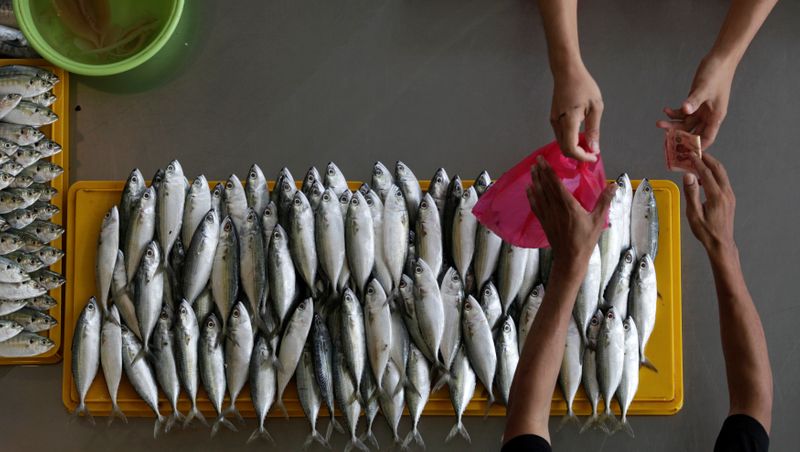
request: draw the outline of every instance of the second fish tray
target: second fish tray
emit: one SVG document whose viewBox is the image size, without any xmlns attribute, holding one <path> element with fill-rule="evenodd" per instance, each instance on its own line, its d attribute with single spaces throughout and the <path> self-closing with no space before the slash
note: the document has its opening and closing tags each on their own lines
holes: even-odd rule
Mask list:
<svg viewBox="0 0 800 452">
<path fill-rule="evenodd" d="M 655 261 L 659 296 L 657 308 L 657 320 L 647 348 L 647 355 L 658 369 L 658 373 L 641 368 L 639 389 L 629 410 L 628 415 L 669 415 L 677 413 L 684 405 L 681 310 L 680 195 L 678 187 L 669 180 L 650 180 L 657 202 L 660 225 L 659 236 L 659 252 Z M 98 235 L 103 217 L 110 208 L 119 202 L 125 181 L 82 181 L 71 185 L 68 196 L 67 250 L 67 280 L 63 319 L 64 335 L 64 357 L 62 381 L 62 400 L 68 410 L 73 412 L 79 401 L 72 376 L 72 337 L 75 323 L 88 299 L 95 294 L 95 261 Z M 153 412 L 136 393 L 124 376 L 118 392 L 118 405 L 127 416 L 154 417 Z M 100 370 L 86 397 L 86 404 L 92 415 L 107 416 L 111 414 L 111 402 Z M 447 387 L 432 393 L 423 413 L 424 415 L 447 416 L 454 414 Z M 488 397 L 485 389 L 479 383 L 474 396 L 465 412 L 465 416 L 481 416 L 485 414 Z M 289 417 L 304 417 L 293 381 L 284 395 L 284 401 Z M 237 406 L 243 417 L 256 417 L 247 386 L 237 400 Z M 573 407 L 577 415 L 591 414 L 591 407 L 582 388 L 576 397 Z M 197 398 L 199 408 L 207 418 L 213 418 L 215 412 L 204 390 L 200 388 Z M 551 406 L 551 415 L 565 414 L 567 408 L 560 393 L 556 389 Z M 496 404 L 489 409 L 489 416 L 504 416 L 506 411 L 502 405 Z M 178 408 L 185 413 L 191 408 L 188 397 L 182 392 Z M 170 406 L 162 394 L 158 406 L 162 414 L 170 412 Z M 274 406 L 268 415 L 275 418 L 283 415 Z M 350 181 L 350 189 L 357 189 L 362 182 Z M 423 190 L 427 189 L 428 181 L 419 181 Z M 641 182 L 635 179 L 632 183 L 634 188 Z M 324 416 L 327 410 L 323 407 L 319 416 Z"/>
</svg>

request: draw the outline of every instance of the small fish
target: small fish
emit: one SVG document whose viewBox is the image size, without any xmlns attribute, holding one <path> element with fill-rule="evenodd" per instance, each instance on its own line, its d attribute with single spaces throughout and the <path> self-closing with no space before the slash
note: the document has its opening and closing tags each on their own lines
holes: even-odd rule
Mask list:
<svg viewBox="0 0 800 452">
<path fill-rule="evenodd" d="M 368 278 L 374 267 L 374 232 L 370 210 L 363 195 L 357 191 L 352 196 L 349 206 L 345 223 L 345 236 L 346 254 L 351 276 L 359 293 L 363 294 Z"/>
<path fill-rule="evenodd" d="M 462 422 L 463 413 L 470 402 L 474 394 L 476 386 L 476 376 L 471 366 L 463 345 L 461 345 L 456 355 L 452 368 L 453 377 L 451 382 L 448 386 L 451 400 L 456 416 L 456 422 L 448 434 L 445 440 L 446 444 L 458 435 L 462 436 L 468 443 L 472 443 L 470 436 Z"/>
<path fill-rule="evenodd" d="M 15 283 L 0 283 L 0 299 L 5 300 L 20 300 L 43 295 L 49 290 L 47 288 L 32 278 L 32 279 L 23 282 Z"/>
<path fill-rule="evenodd" d="M 119 316 L 116 306 L 112 305 L 108 311 L 108 317 L 103 321 L 103 325 L 100 331 L 100 363 L 103 369 L 103 375 L 111 402 L 111 414 L 108 419 L 108 423 L 110 426 L 116 416 L 127 424 L 128 420 L 117 403 L 117 392 L 119 389 L 119 383 L 122 378 L 122 330 L 120 329 Z"/>
<path fill-rule="evenodd" d="M 440 288 L 435 275 L 425 261 L 421 259 L 416 259 L 414 267 L 414 308 L 422 340 L 433 355 L 435 364 L 439 362 L 435 352 L 440 349 L 444 328 L 444 309 L 441 296 Z"/>
<path fill-rule="evenodd" d="M 46 313 L 26 307 L 25 307 L 12 313 L 2 316 L 2 319 L 13 321 L 22 326 L 24 331 L 35 333 L 46 331 L 57 325 L 57 320 Z"/>
<path fill-rule="evenodd" d="M 657 257 L 659 228 L 658 213 L 654 192 L 647 178 L 644 178 L 637 188 L 632 201 L 632 206 L 630 212 L 630 242 L 636 253 L 636 260 L 640 259 L 643 255 L 647 254 L 653 259 Z"/>
<path fill-rule="evenodd" d="M 267 275 L 266 266 L 265 248 L 263 242 L 263 234 L 261 230 L 259 215 L 252 208 L 248 208 L 247 215 L 242 229 L 237 231 L 239 235 L 240 283 L 249 304 L 251 319 L 255 324 L 257 320 L 257 313 L 266 296 Z"/>
<path fill-rule="evenodd" d="M 343 294 L 339 313 L 341 321 L 341 333 L 342 351 L 344 355 L 346 364 L 357 390 L 360 390 L 360 383 L 362 374 L 367 362 L 367 358 L 366 337 L 364 323 L 364 314 L 361 303 L 350 289 L 346 289 Z M 380 388 L 382 387 L 380 378 L 376 378 L 376 382 Z"/>
<path fill-rule="evenodd" d="M 623 322 L 624 336 L 624 363 L 620 383 L 616 391 L 616 396 L 621 409 L 621 416 L 619 428 L 623 429 L 629 436 L 634 437 L 634 432 L 627 419 L 627 413 L 630 406 L 638 389 L 639 381 L 639 368 L 640 364 L 639 349 L 639 337 L 633 317 L 629 317 Z"/>
<path fill-rule="evenodd" d="M 102 322 L 101 313 L 95 298 L 91 298 L 82 310 L 76 324 L 72 340 L 72 359 L 71 366 L 73 379 L 79 398 L 79 403 L 73 413 L 73 417 L 82 414 L 87 416 L 90 421 L 94 426 L 94 419 L 86 406 L 85 399 L 100 366 L 100 338 Z M 3 351 L 0 345 L 0 355 L 6 356 Z"/>
<path fill-rule="evenodd" d="M 582 361 L 583 370 L 582 375 L 582 381 L 585 392 L 592 408 L 591 416 L 581 428 L 579 433 L 582 433 L 589 428 L 598 425 L 599 418 L 597 409 L 600 397 L 600 389 L 597 377 L 597 368 L 596 345 L 599 332 L 604 317 L 602 312 L 599 308 L 591 319 L 587 334 L 587 345 L 584 351 Z"/>
<path fill-rule="evenodd" d="M 16 124 L 39 127 L 51 124 L 59 119 L 57 114 L 48 108 L 29 101 L 18 101 L 17 105 L 3 116 L 2 120 L 9 123 Z"/>
<path fill-rule="evenodd" d="M 599 305 L 599 292 L 601 280 L 601 255 L 599 247 L 596 245 L 591 255 L 585 275 L 580 287 L 573 310 L 573 316 L 577 324 L 582 340 L 583 344 L 587 344 L 587 333 L 590 322 Z"/>
<path fill-rule="evenodd" d="M 597 364 L 597 377 L 600 389 L 600 393 L 604 400 L 606 409 L 600 420 L 601 426 L 608 431 L 615 431 L 617 422 L 611 406 L 612 399 L 619 386 L 622 376 L 624 364 L 625 334 L 622 321 L 618 315 L 614 306 L 607 309 L 597 340 L 597 350 L 596 354 Z"/>
<path fill-rule="evenodd" d="M 323 184 L 325 188 L 332 188 L 337 195 L 339 195 L 345 191 L 349 190 L 346 178 L 338 167 L 334 162 L 329 162 L 326 168 Z"/>
<path fill-rule="evenodd" d="M 184 421 L 184 427 L 190 424 L 193 419 L 197 418 L 202 424 L 207 425 L 205 418 L 198 409 L 196 400 L 198 387 L 199 369 L 199 357 L 198 344 L 200 336 L 200 331 L 197 319 L 189 303 L 184 299 L 178 307 L 177 320 L 174 327 L 175 343 L 175 354 L 179 378 L 182 385 L 189 397 L 191 408 Z"/>
<path fill-rule="evenodd" d="M 371 183 L 371 187 L 378 195 L 381 199 L 382 202 L 384 202 L 391 186 L 395 184 L 394 178 L 392 174 L 384 164 L 377 160 L 373 166 Z"/>
<path fill-rule="evenodd" d="M 338 199 L 333 189 L 327 189 L 323 194 L 314 217 L 315 225 L 314 230 L 317 256 L 319 260 L 320 267 L 330 283 L 333 294 L 338 291 L 338 283 L 344 264 L 346 255 L 345 246 L 345 232 L 344 221 L 338 203 Z"/>
<path fill-rule="evenodd" d="M 145 190 L 137 201 L 133 201 L 133 206 L 126 227 L 126 235 L 124 253 L 126 258 L 125 265 L 128 282 L 129 283 L 133 280 L 142 258 L 148 245 L 154 238 L 156 226 L 156 191 L 151 187 Z"/>
<path fill-rule="evenodd" d="M 64 172 L 64 168 L 60 166 L 47 161 L 41 160 L 27 167 L 17 174 L 24 176 L 28 176 L 32 178 L 34 183 L 47 183 L 53 180 Z"/>
<path fill-rule="evenodd" d="M 231 406 L 225 412 L 233 415 L 243 423 L 243 419 L 235 406 L 235 402 L 248 379 L 250 368 L 251 355 L 253 351 L 254 339 L 251 319 L 245 306 L 242 302 L 237 302 L 232 309 L 227 325 L 228 333 L 226 334 L 224 355 L 225 359 L 225 373 Z"/>
<path fill-rule="evenodd" d="M 488 322 L 479 304 L 472 296 L 468 296 L 465 302 L 462 315 L 462 337 L 469 360 L 478 378 L 486 389 L 488 400 L 487 409 L 494 403 L 493 386 L 497 364 L 497 356 L 492 333 L 489 327 Z"/>
<path fill-rule="evenodd" d="M 160 413 L 158 403 L 158 389 L 153 371 L 147 361 L 143 359 L 138 359 L 143 353 L 142 345 L 132 332 L 123 326 L 121 329 L 122 345 L 122 358 L 123 368 L 128 380 L 132 385 L 137 393 L 153 411 L 157 418 L 154 427 L 154 438 L 157 436 L 165 422 L 164 416 Z"/>
<path fill-rule="evenodd" d="M 452 225 L 452 258 L 462 280 L 466 280 L 467 273 L 471 266 L 475 252 L 478 223 L 476 218 L 472 212 L 478 198 L 474 188 L 470 187 L 470 189 L 464 191 L 459 203 L 455 210 Z"/>
<path fill-rule="evenodd" d="M 212 424 L 211 437 L 215 436 L 221 425 L 237 432 L 236 428 L 225 416 L 226 412 L 222 409 L 223 400 L 226 391 L 225 362 L 223 346 L 223 332 L 222 325 L 212 313 L 204 322 L 201 332 L 199 344 L 199 367 L 201 379 L 211 402 L 218 415 L 217 420 Z"/>
<path fill-rule="evenodd" d="M 457 271 L 450 266 L 441 282 L 440 290 L 444 316 L 444 328 L 439 351 L 441 354 L 444 366 L 448 371 L 451 367 L 461 340 L 461 315 L 464 303 L 464 291 L 462 282 Z"/>
<path fill-rule="evenodd" d="M 490 279 L 496 270 L 502 245 L 502 239 L 483 225 L 479 223 L 476 230 L 475 251 L 473 261 L 473 266 L 475 274 L 476 287 L 482 287 L 484 283 Z M 503 300 L 501 292 L 501 302 Z"/>
<path fill-rule="evenodd" d="M 54 347 L 55 343 L 47 337 L 41 336 L 35 333 L 26 332 L 22 332 L 0 343 L 0 357 L 9 358 L 15 358 L 36 356 L 46 353 Z"/>
<path fill-rule="evenodd" d="M 629 248 L 624 253 L 618 264 L 614 274 L 606 287 L 601 304 L 602 308 L 614 307 L 617 313 L 620 317 L 627 316 L 631 276 L 634 267 L 636 263 L 635 252 L 634 248 Z"/>
<path fill-rule="evenodd" d="M 173 160 L 166 168 L 164 178 L 157 190 L 157 226 L 159 242 L 165 261 L 169 255 L 176 240 L 180 236 L 186 197 L 186 180 L 181 165 L 177 160 Z"/>
<path fill-rule="evenodd" d="M 630 246 L 632 188 L 628 174 L 622 174 L 616 180 L 618 187 L 614 194 L 609 208 L 608 219 L 608 227 L 602 232 L 599 242 L 601 257 L 601 276 L 600 295 L 602 295 L 612 276 L 620 259 L 620 255 Z"/>
<path fill-rule="evenodd" d="M 629 313 L 635 322 L 636 330 L 639 336 L 639 354 L 641 361 L 641 365 L 655 371 L 658 371 L 645 355 L 645 349 L 655 325 L 658 295 L 655 268 L 649 255 L 645 254 L 638 262 L 635 273 L 632 278 L 631 296 Z"/>
<path fill-rule="evenodd" d="M 503 315 L 503 307 L 497 290 L 492 281 L 487 281 L 480 294 L 480 304 L 485 314 L 490 327 L 494 332 L 499 326 L 500 319 Z"/>
<path fill-rule="evenodd" d="M 119 248 L 119 214 L 116 206 L 113 206 L 105 215 L 102 221 L 98 243 L 95 271 L 98 300 L 104 314 L 107 314 L 113 273 Z"/>
<path fill-rule="evenodd" d="M 303 347 L 310 332 L 314 310 L 314 303 L 310 297 L 298 303 L 286 325 L 280 343 L 278 354 L 277 379 L 277 395 L 276 406 L 288 417 L 283 401 L 283 394 L 291 378 L 294 374 L 303 351 Z"/>
<path fill-rule="evenodd" d="M 149 343 L 162 309 L 164 289 L 164 275 L 161 265 L 161 252 L 157 242 L 153 241 L 148 244 L 135 277 L 134 283 L 136 298 L 135 308 L 140 330 L 142 335 L 142 346 L 144 354 L 149 354 Z"/>
<path fill-rule="evenodd" d="M 190 246 L 194 233 L 212 208 L 211 195 L 205 175 L 199 175 L 193 181 L 186 196 L 181 228 L 181 241 L 186 246 Z"/>
<path fill-rule="evenodd" d="M 247 179 L 244 188 L 248 207 L 252 208 L 258 217 L 262 215 L 264 210 L 270 201 L 269 190 L 266 179 L 262 171 L 258 165 L 253 164 L 249 170 Z"/>
<path fill-rule="evenodd" d="M 517 330 L 512 316 L 506 316 L 496 340 L 497 366 L 497 371 L 495 379 L 500 395 L 500 399 L 504 406 L 508 407 L 510 391 L 513 380 L 519 359 L 519 346 L 517 342 Z"/>
<path fill-rule="evenodd" d="M 185 419 L 178 409 L 178 398 L 180 394 L 180 385 L 174 349 L 175 345 L 173 337 L 171 313 L 165 305 L 161 312 L 153 334 L 153 364 L 157 381 L 168 400 L 172 410 L 172 415 L 166 420 L 165 432 L 169 432 L 174 424 Z"/>
<path fill-rule="evenodd" d="M 503 242 L 501 247 L 498 268 L 499 292 L 504 314 L 508 314 L 509 310 L 517 297 L 523 282 L 525 275 L 528 258 L 528 249 L 515 246 L 507 242 Z"/>
<path fill-rule="evenodd" d="M 276 371 L 273 364 L 274 360 L 273 352 L 270 348 L 269 343 L 263 336 L 259 336 L 255 344 L 250 362 L 249 375 L 251 396 L 258 420 L 258 426 L 247 440 L 248 444 L 259 438 L 263 438 L 274 445 L 274 440 L 264 425 L 266 416 L 275 401 L 276 389 Z M 301 396 L 301 404 L 304 398 L 300 389 L 300 372 L 298 369 L 298 392 Z"/>
<path fill-rule="evenodd" d="M 118 210 L 119 214 L 119 228 L 120 240 L 124 241 L 127 236 L 127 227 L 133 216 L 134 210 L 142 197 L 146 189 L 143 176 L 137 167 L 129 175 L 125 184 L 121 197 Z"/>
<path fill-rule="evenodd" d="M 311 431 L 304 442 L 303 448 L 308 449 L 315 441 L 324 447 L 329 448 L 328 442 L 317 430 L 317 420 L 322 401 L 320 390 L 315 379 L 315 374 L 313 348 L 313 339 L 309 338 L 306 343 L 303 350 L 300 361 L 296 370 L 296 382 L 298 397 L 302 408 L 310 425 Z M 255 353 L 269 353 L 269 349 L 264 338 L 259 338 Z M 263 358 L 261 361 L 265 367 L 270 367 L 272 375 L 272 386 L 274 389 L 275 383 L 275 373 L 274 368 L 271 364 L 266 364 L 267 360 Z"/>
<path fill-rule="evenodd" d="M 209 282 L 220 235 L 219 221 L 214 210 L 210 208 L 193 234 L 184 265 L 182 278 L 183 286 L 183 296 L 191 305 L 197 298 Z"/>
<path fill-rule="evenodd" d="M 317 313 L 313 313 L 312 326 L 310 332 L 311 344 L 314 363 L 314 374 L 316 384 L 320 391 L 320 395 L 328 410 L 330 417 L 330 422 L 325 437 L 326 441 L 329 440 L 333 429 L 343 431 L 342 427 L 335 418 L 334 403 L 335 395 L 333 378 L 333 345 L 331 336 L 323 318 Z"/>
<path fill-rule="evenodd" d="M 289 248 L 288 237 L 281 225 L 277 224 L 273 230 L 266 258 L 267 264 L 268 279 L 270 283 L 269 295 L 272 302 L 272 307 L 277 317 L 278 330 L 282 331 L 284 323 L 291 309 L 296 297 L 296 274 Z"/>
<path fill-rule="evenodd" d="M 399 284 L 406 258 L 409 230 L 413 217 L 408 210 L 408 201 L 404 200 L 405 196 L 400 187 L 395 186 L 390 189 L 384 202 L 383 223 L 383 258 L 392 279 L 392 289 L 396 288 Z M 419 199 L 414 206 L 415 212 L 419 205 Z M 439 276 L 435 271 L 434 276 Z"/>
<path fill-rule="evenodd" d="M 8 319 L 0 319 L 0 342 L 5 341 L 21 333 L 24 329 L 24 327 L 18 323 L 12 320 Z"/>
<path fill-rule="evenodd" d="M 387 296 L 377 279 L 372 279 L 367 286 L 364 305 L 364 328 L 368 361 L 377 386 L 381 388 L 383 376 L 390 356 L 392 344 L 392 324 L 391 313 Z"/>
<path fill-rule="evenodd" d="M 437 206 L 437 203 L 429 193 L 426 193 L 419 205 L 415 227 L 416 250 L 420 258 L 426 261 L 437 276 L 441 273 L 444 257 L 442 246 L 443 242 L 441 220 L 441 214 Z"/>
<path fill-rule="evenodd" d="M 226 331 L 225 326 L 231 310 L 236 301 L 236 297 L 239 289 L 239 262 L 237 238 L 235 228 L 231 217 L 225 217 L 219 229 L 219 233 L 211 271 L 210 283 L 215 304 L 221 316 L 222 331 Z"/>
<path fill-rule="evenodd" d="M 314 221 L 314 214 L 306 197 L 301 191 L 296 189 L 289 212 L 289 226 L 290 252 L 297 271 L 313 296 L 317 296 L 315 286 L 318 264 L 315 241 Z"/>
<path fill-rule="evenodd" d="M 26 307 L 40 311 L 45 312 L 57 306 L 57 302 L 54 298 L 46 294 L 41 296 L 31 298 L 26 300 Z"/>
<path fill-rule="evenodd" d="M 559 428 L 562 428 L 566 423 L 571 422 L 579 423 L 578 419 L 573 412 L 573 402 L 576 394 L 581 382 L 582 372 L 582 351 L 583 353 L 582 338 L 578 326 L 574 318 L 570 318 L 567 331 L 565 348 L 559 375 L 559 384 L 567 407 L 567 411 L 560 424 Z"/>
</svg>

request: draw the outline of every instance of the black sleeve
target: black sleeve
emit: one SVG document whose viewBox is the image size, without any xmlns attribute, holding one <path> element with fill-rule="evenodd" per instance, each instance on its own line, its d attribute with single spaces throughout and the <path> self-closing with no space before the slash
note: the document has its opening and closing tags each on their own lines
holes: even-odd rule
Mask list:
<svg viewBox="0 0 800 452">
<path fill-rule="evenodd" d="M 723 424 L 715 445 L 714 452 L 767 452 L 769 447 L 769 437 L 762 425 L 756 420 L 749 416 L 742 414 L 736 414 L 728 417 Z"/>
<path fill-rule="evenodd" d="M 511 439 L 504 444 L 500 452 L 519 452 L 523 451 L 528 452 L 552 452 L 550 444 L 543 438 L 539 436 L 531 434 L 517 436 Z"/>
</svg>

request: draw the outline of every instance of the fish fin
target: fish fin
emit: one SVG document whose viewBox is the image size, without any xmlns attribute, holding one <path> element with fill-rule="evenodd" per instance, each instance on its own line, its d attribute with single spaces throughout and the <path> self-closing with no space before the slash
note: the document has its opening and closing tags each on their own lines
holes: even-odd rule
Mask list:
<svg viewBox="0 0 800 452">
<path fill-rule="evenodd" d="M 575 423 L 576 425 L 580 425 L 580 422 L 578 418 L 574 413 L 570 407 L 566 415 L 565 413 L 555 431 L 560 431 L 566 424 L 571 423 Z"/>
<path fill-rule="evenodd" d="M 641 366 L 642 366 L 651 370 L 656 373 L 658 373 L 658 370 L 654 365 L 647 357 L 643 355 L 642 358 L 641 362 Z"/>
<path fill-rule="evenodd" d="M 354 436 L 348 441 L 345 447 L 344 451 L 349 452 L 355 449 L 366 452 L 370 451 L 363 442 L 359 439 Z"/>
<path fill-rule="evenodd" d="M 161 430 L 165 425 L 166 420 L 165 420 L 164 416 L 156 412 L 157 416 L 157 417 L 154 423 L 153 435 L 154 439 L 157 439 L 159 434 Z"/>
<path fill-rule="evenodd" d="M 241 424 L 245 423 L 244 419 L 241 415 L 239 411 L 235 406 L 235 401 L 233 400 L 232 399 L 230 407 L 226 410 L 225 409 L 225 414 L 228 415 L 229 414 L 234 416 Z"/>
<path fill-rule="evenodd" d="M 235 432 L 239 431 L 231 422 L 224 417 L 225 413 L 224 412 L 218 416 L 211 429 L 211 437 L 215 436 L 219 429 L 221 425 L 222 425 Z"/>
<path fill-rule="evenodd" d="M 488 396 L 487 405 L 486 405 L 483 417 L 484 419 L 488 418 L 489 413 L 492 406 L 496 402 L 495 399 L 493 392 L 491 390 L 487 390 Z"/>
<path fill-rule="evenodd" d="M 97 425 L 93 417 L 86 406 L 84 402 L 81 402 L 76 408 L 71 415 L 71 421 L 75 419 L 82 414 L 88 419 L 92 426 Z"/>
<path fill-rule="evenodd" d="M 371 429 L 371 427 L 368 427 L 364 434 L 360 438 L 360 440 L 365 443 L 369 443 L 375 450 L 380 450 L 380 448 L 377 439 Z"/>
<path fill-rule="evenodd" d="M 125 415 L 118 406 L 116 402 L 112 402 L 112 410 L 107 423 L 109 426 L 112 424 L 115 417 L 119 419 L 126 424 L 128 423 L 127 417 Z"/>
<path fill-rule="evenodd" d="M 172 414 L 166 419 L 165 428 L 165 433 L 169 432 L 175 424 L 185 419 L 185 417 L 178 411 L 176 407 L 175 407 Z"/>
<path fill-rule="evenodd" d="M 593 413 L 581 427 L 579 431 L 579 435 L 591 428 L 599 428 L 599 418 L 597 414 Z"/>
<path fill-rule="evenodd" d="M 618 430 L 618 422 L 613 412 L 609 409 L 602 415 L 599 422 L 601 429 L 605 431 L 608 434 L 612 434 Z"/>
<path fill-rule="evenodd" d="M 330 446 L 327 440 L 314 428 L 309 434 L 304 442 L 303 446 L 303 450 L 308 450 L 312 446 L 315 441 L 325 448 L 330 450 Z"/>
<path fill-rule="evenodd" d="M 275 406 L 280 409 L 286 419 L 290 418 L 289 417 L 288 413 L 281 396 L 278 399 L 275 403 Z"/>
<path fill-rule="evenodd" d="M 199 420 L 204 426 L 208 427 L 208 423 L 202 413 L 197 409 L 196 405 L 194 405 L 189 412 L 185 418 L 183 424 L 183 428 L 186 428 L 195 418 Z"/>
<path fill-rule="evenodd" d="M 444 371 L 436 382 L 433 387 L 432 392 L 438 391 L 440 389 L 446 384 L 450 385 L 449 384 L 452 378 L 452 376 L 449 371 Z"/>
<path fill-rule="evenodd" d="M 118 327 L 122 326 L 121 325 L 120 321 L 114 318 L 108 314 L 107 309 L 104 318 L 109 321 L 113 324 Z"/>
<path fill-rule="evenodd" d="M 636 437 L 635 436 L 632 427 L 628 421 L 626 416 L 623 416 L 620 423 L 619 424 L 618 429 L 622 430 L 626 433 L 632 438 Z"/>
<path fill-rule="evenodd" d="M 274 447 L 275 443 L 273 438 L 270 434 L 262 424 L 257 427 L 247 440 L 246 444 L 249 444 L 253 442 L 257 439 L 263 439 L 271 443 Z"/>
<path fill-rule="evenodd" d="M 411 444 L 413 440 L 418 446 L 424 450 L 427 449 L 423 439 L 416 426 L 414 427 L 406 436 L 406 437 L 402 443 L 401 448 L 403 450 L 408 450 Z"/>
<path fill-rule="evenodd" d="M 458 435 L 462 436 L 467 442 L 471 444 L 471 440 L 470 436 L 468 432 L 464 426 L 460 418 L 459 418 L 456 423 L 451 429 L 445 440 L 446 443 L 450 441 Z"/>
<path fill-rule="evenodd" d="M 344 429 L 340 423 L 336 419 L 332 410 L 331 412 L 330 421 L 328 426 L 326 430 L 326 434 L 325 437 L 326 441 L 330 441 L 330 438 L 334 429 L 340 433 L 344 433 Z"/>
</svg>

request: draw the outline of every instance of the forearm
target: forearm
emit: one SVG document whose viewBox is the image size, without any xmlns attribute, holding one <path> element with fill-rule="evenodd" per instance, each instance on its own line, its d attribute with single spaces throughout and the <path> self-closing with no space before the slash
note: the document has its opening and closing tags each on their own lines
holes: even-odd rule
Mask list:
<svg viewBox="0 0 800 452">
<path fill-rule="evenodd" d="M 563 357 L 567 328 L 579 287 L 586 271 L 588 257 L 584 263 L 560 265 L 555 262 L 547 290 L 523 348 L 512 385 L 509 401 L 505 439 L 510 439 L 521 434 L 532 433 L 549 440 L 548 424 L 551 400 Z"/>
<path fill-rule="evenodd" d="M 548 48 L 548 53 L 551 71 L 554 76 L 576 66 L 582 66 L 579 44 L 577 17 L 577 0 L 539 0 L 538 4 L 544 27 Z"/>
<path fill-rule="evenodd" d="M 773 391 L 771 370 L 765 336 L 759 316 L 748 290 L 741 270 L 739 256 L 735 244 L 721 246 L 709 252 L 718 297 L 721 341 L 726 364 L 726 369 L 730 400 L 730 414 L 747 414 L 759 421 L 769 433 L 770 428 Z"/>
<path fill-rule="evenodd" d="M 738 64 L 752 40 L 775 5 L 778 0 L 732 0 L 731 4 L 722 27 L 708 57 L 719 59 L 735 68 Z"/>
</svg>

